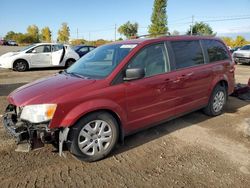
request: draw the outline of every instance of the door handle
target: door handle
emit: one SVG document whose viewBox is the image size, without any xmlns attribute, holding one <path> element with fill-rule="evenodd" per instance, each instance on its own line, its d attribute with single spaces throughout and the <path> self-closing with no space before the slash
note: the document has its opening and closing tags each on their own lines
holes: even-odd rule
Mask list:
<svg viewBox="0 0 250 188">
<path fill-rule="evenodd" d="M 195 73 L 191 72 L 185 75 L 189 77 L 191 76 Z"/>
<path fill-rule="evenodd" d="M 194 74 L 193 73 L 192 71 L 191 73 L 185 74 L 182 75 L 177 77 L 178 79 L 182 80 L 183 79 L 187 79 Z"/>
</svg>

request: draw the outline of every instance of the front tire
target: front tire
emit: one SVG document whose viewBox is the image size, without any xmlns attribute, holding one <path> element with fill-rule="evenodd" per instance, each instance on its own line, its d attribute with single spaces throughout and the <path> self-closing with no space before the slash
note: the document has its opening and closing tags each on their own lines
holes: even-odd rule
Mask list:
<svg viewBox="0 0 250 188">
<path fill-rule="evenodd" d="M 225 86 L 217 85 L 214 89 L 210 98 L 208 105 L 203 110 L 206 115 L 213 116 L 217 116 L 223 113 L 224 108 L 226 104 L 227 98 L 227 94 Z"/>
<path fill-rule="evenodd" d="M 14 70 L 19 72 L 23 72 L 29 69 L 29 67 L 27 61 L 23 60 L 18 60 L 14 62 L 13 67 Z"/>
<path fill-rule="evenodd" d="M 69 151 L 79 159 L 84 161 L 91 162 L 99 160 L 103 158 L 109 154 L 115 146 L 117 142 L 118 138 L 118 124 L 115 118 L 111 114 L 104 112 L 96 112 L 84 117 L 77 122 L 71 129 L 69 133 L 69 138 L 70 142 Z"/>
</svg>

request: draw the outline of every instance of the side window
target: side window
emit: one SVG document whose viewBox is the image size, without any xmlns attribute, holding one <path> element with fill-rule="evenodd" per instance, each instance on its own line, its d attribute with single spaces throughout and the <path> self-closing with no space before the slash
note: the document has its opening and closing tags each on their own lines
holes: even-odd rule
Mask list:
<svg viewBox="0 0 250 188">
<path fill-rule="evenodd" d="M 39 46 L 33 49 L 34 51 L 35 49 L 36 53 L 46 53 L 51 52 L 51 46 L 49 45 L 43 45 Z"/>
<path fill-rule="evenodd" d="M 60 50 L 63 49 L 63 45 L 53 45 L 53 47 L 52 51 L 55 52 Z"/>
<path fill-rule="evenodd" d="M 182 68 L 189 67 L 201 64 L 204 64 L 204 59 L 202 50 L 200 44 L 198 40 L 194 40 L 196 41 L 175 41 L 171 42 L 171 45 L 174 52 L 176 67 L 176 69 L 180 69 Z"/>
<path fill-rule="evenodd" d="M 89 51 L 91 51 L 95 49 L 94 47 L 89 47 Z"/>
<path fill-rule="evenodd" d="M 213 62 L 229 59 L 229 56 L 225 46 L 220 42 L 215 40 L 203 40 L 203 44 L 205 45 L 205 49 L 206 49 L 208 54 L 209 62 Z"/>
<path fill-rule="evenodd" d="M 79 49 L 80 50 L 78 51 L 83 53 L 88 52 L 88 47 L 83 47 Z"/>
<path fill-rule="evenodd" d="M 147 47 L 142 50 L 134 57 L 130 63 L 129 62 L 128 68 L 141 68 L 145 70 L 145 76 L 147 77 L 163 73 L 169 71 L 169 64 L 166 55 L 165 47 L 164 44 L 160 43 L 162 44 L 155 44 Z"/>
</svg>

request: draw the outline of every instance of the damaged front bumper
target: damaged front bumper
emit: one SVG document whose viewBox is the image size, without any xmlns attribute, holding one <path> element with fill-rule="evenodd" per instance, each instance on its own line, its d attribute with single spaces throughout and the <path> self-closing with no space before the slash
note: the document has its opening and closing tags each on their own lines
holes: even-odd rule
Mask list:
<svg viewBox="0 0 250 188">
<path fill-rule="evenodd" d="M 7 108 L 5 113 L 3 117 L 3 124 L 6 130 L 11 136 L 15 137 L 17 144 L 17 151 L 27 152 L 31 150 L 38 149 L 44 146 L 44 144 L 54 143 L 58 143 L 57 146 L 59 143 L 59 129 L 54 129 L 52 130 L 48 128 L 49 124 L 49 122 L 34 124 L 24 121 L 21 120 L 20 117 L 21 112 L 18 107 L 15 106 L 10 104 Z"/>
</svg>

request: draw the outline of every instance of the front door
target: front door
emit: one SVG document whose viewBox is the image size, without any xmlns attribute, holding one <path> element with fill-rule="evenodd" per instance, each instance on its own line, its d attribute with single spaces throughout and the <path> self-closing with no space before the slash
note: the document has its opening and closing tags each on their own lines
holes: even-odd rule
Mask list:
<svg viewBox="0 0 250 188">
<path fill-rule="evenodd" d="M 175 85 L 170 69 L 169 62 L 167 57 L 164 43 L 158 43 L 149 46 L 138 52 L 128 65 L 128 68 L 143 68 L 145 71 L 145 77 L 141 79 L 127 82 L 124 83 L 124 87 L 126 88 L 127 114 L 128 118 L 127 130 L 132 131 L 143 127 L 146 125 L 151 125 L 151 124 L 167 118 L 173 114 L 172 108 L 173 109 L 177 99 L 174 89 Z"/>
<path fill-rule="evenodd" d="M 32 67 L 44 67 L 51 66 L 51 45 L 41 45 L 39 46 L 38 46 L 33 49 L 32 50 L 30 54 L 31 55 L 30 60 L 30 64 L 31 62 Z"/>
</svg>

